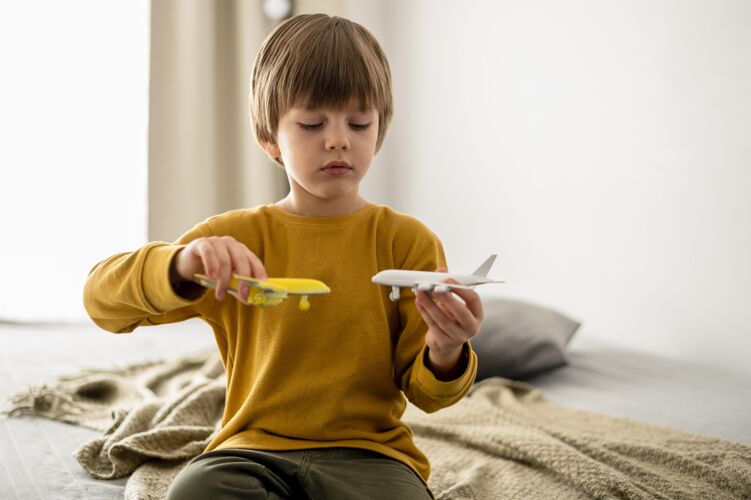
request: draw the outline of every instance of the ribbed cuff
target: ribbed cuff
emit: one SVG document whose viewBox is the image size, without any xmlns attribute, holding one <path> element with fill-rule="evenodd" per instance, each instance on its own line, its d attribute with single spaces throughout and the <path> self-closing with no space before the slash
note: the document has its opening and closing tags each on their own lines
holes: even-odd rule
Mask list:
<svg viewBox="0 0 751 500">
<path fill-rule="evenodd" d="M 170 266 L 173 258 L 185 245 L 175 245 L 163 244 L 151 248 L 146 256 L 144 264 L 143 287 L 146 300 L 159 313 L 166 312 L 193 304 L 201 300 L 204 294 L 192 300 L 186 299 L 176 294 L 170 282 Z"/>
<path fill-rule="evenodd" d="M 466 356 L 467 364 L 464 372 L 458 377 L 452 380 L 444 381 L 437 379 L 433 373 L 427 366 L 425 361 L 427 354 L 427 345 L 425 345 L 418 356 L 417 360 L 415 378 L 416 382 L 425 389 L 425 391 L 437 398 L 446 399 L 450 399 L 455 397 L 467 389 L 474 381 L 477 369 L 477 359 L 476 355 L 472 350 L 469 342 L 465 342 L 463 349 L 462 356 Z"/>
</svg>

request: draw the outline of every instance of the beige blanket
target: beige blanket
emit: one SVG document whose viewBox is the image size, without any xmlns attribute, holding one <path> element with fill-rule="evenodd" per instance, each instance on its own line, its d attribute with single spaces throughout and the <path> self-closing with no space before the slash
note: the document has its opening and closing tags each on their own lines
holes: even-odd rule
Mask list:
<svg viewBox="0 0 751 500">
<path fill-rule="evenodd" d="M 478 383 L 464 399 L 453 406 L 430 415 L 410 405 L 403 418 L 413 428 L 417 445 L 428 455 L 433 468 L 429 484 L 438 499 L 567 498 L 662 498 L 751 499 L 751 447 L 741 444 L 615 417 L 569 409 L 546 401 L 539 391 L 528 385 L 494 377 Z M 126 486 L 125 499 L 162 499 L 171 481 L 188 460 L 203 450 L 220 421 L 224 403 L 224 372 L 214 349 L 172 361 L 139 364 L 112 371 L 91 371 L 63 378 L 48 386 L 34 387 L 13 397 L 12 415 L 35 414 L 103 431 L 101 436 L 83 444 L 74 454 L 84 469 L 97 478 L 108 479 L 131 475 Z"/>
</svg>

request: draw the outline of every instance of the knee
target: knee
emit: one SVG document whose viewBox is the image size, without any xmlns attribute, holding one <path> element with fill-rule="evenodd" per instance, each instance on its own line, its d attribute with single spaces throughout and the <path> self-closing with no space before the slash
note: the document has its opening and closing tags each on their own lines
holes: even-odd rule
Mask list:
<svg viewBox="0 0 751 500">
<path fill-rule="evenodd" d="M 191 462 L 179 472 L 172 482 L 167 493 L 167 500 L 184 500 L 214 498 L 214 488 L 217 482 L 216 472 L 209 467 L 204 467 L 201 462 Z"/>
<path fill-rule="evenodd" d="M 264 481 L 264 467 L 240 457 L 220 456 L 200 456 L 192 461 L 175 477 L 167 493 L 167 500 L 179 500 L 232 499 L 236 498 L 253 499 L 280 498 L 269 493 L 273 489 L 267 489 L 267 485 Z"/>
</svg>

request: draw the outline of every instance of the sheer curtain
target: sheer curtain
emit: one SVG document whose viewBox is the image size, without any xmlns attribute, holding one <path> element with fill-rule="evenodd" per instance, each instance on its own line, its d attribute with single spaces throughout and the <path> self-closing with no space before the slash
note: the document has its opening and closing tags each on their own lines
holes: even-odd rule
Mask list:
<svg viewBox="0 0 751 500">
<path fill-rule="evenodd" d="M 250 127 L 248 101 L 250 75 L 255 54 L 273 24 L 263 13 L 261 0 L 224 0 L 212 3 L 202 0 L 159 0 L 152 3 L 151 85 L 149 144 L 149 240 L 171 241 L 206 217 L 232 209 L 245 208 L 276 201 L 284 196 L 287 190 L 287 181 L 282 171 L 271 162 L 257 145 Z"/>
<path fill-rule="evenodd" d="M 81 299 L 84 281 L 91 266 L 108 255 L 144 244 L 147 236 L 147 156 L 149 1 L 74 0 L 70 1 L 35 0 L 27 2 L 4 2 L 0 7 L 0 58 L 3 62 L 3 76 L 0 81 L 0 195 L 2 282 L 0 289 L 0 321 L 82 321 L 86 318 Z"/>
<path fill-rule="evenodd" d="M 286 177 L 255 144 L 248 117 L 249 78 L 257 48 L 275 23 L 264 15 L 262 0 L 162 0 L 131 2 L 75 0 L 64 3 L 43 0 L 0 6 L 0 49 L 7 76 L 0 80 L 0 182 L 4 191 L 0 201 L 3 226 L 2 253 L 4 286 L 0 290 L 0 321 L 88 321 L 80 299 L 87 274 L 95 263 L 118 252 L 135 250 L 149 240 L 171 241 L 204 218 L 223 211 L 276 201 L 287 193 Z M 324 10 L 336 15 L 340 7 L 338 1 L 303 1 L 295 5 L 295 12 Z"/>
</svg>

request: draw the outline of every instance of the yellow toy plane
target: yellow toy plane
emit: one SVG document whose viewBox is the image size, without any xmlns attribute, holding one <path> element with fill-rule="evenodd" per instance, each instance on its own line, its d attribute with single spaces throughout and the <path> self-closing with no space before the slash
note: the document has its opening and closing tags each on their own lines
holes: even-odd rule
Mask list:
<svg viewBox="0 0 751 500">
<path fill-rule="evenodd" d="M 300 295 L 299 310 L 306 311 L 310 308 L 309 295 L 321 295 L 330 293 L 330 288 L 324 283 L 318 280 L 310 279 L 286 278 L 268 278 L 265 282 L 250 277 L 234 274 L 229 283 L 228 292 L 240 301 L 239 286 L 242 282 L 249 286 L 248 299 L 245 303 L 263 307 L 277 305 L 287 299 L 288 295 Z M 202 274 L 194 274 L 194 280 L 199 284 L 208 288 L 216 289 L 216 282 Z"/>
</svg>

